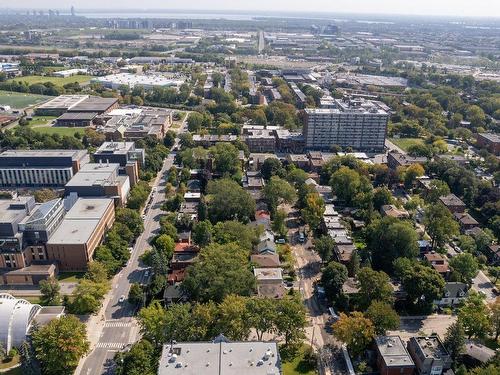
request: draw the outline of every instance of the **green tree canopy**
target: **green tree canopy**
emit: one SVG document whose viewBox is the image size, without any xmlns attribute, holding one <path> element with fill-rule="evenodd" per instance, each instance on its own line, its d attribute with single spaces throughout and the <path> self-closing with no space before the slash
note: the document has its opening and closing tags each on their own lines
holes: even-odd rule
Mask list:
<svg viewBox="0 0 500 375">
<path fill-rule="evenodd" d="M 228 179 L 219 179 L 221 180 L 210 181 L 207 187 L 207 200 L 209 217 L 212 223 L 229 220 L 237 220 L 245 223 L 250 221 L 254 217 L 255 211 L 255 202 L 251 195 L 243 189 L 240 185 L 233 181 Z"/>
</svg>

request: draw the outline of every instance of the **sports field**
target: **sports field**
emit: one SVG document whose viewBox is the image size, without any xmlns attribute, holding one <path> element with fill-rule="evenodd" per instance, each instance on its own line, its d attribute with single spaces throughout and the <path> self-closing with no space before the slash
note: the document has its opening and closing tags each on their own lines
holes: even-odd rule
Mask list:
<svg viewBox="0 0 500 375">
<path fill-rule="evenodd" d="M 60 77 L 42 76 L 38 76 L 32 75 L 34 76 L 29 76 L 17 77 L 10 80 L 10 81 L 23 82 L 27 82 L 29 85 L 39 83 L 51 82 L 58 86 L 62 86 L 69 83 L 75 83 L 73 82 L 84 83 L 89 82 L 92 77 L 89 75 L 76 75 L 69 77 Z"/>
<path fill-rule="evenodd" d="M 7 105 L 13 108 L 21 109 L 33 105 L 38 104 L 47 100 L 51 98 L 50 96 L 46 96 L 26 93 L 22 93 L 5 91 L 0 91 L 0 105 Z"/>
<path fill-rule="evenodd" d="M 405 151 L 408 151 L 409 147 L 415 144 L 423 144 L 423 139 L 417 138 L 390 138 L 389 140 L 396 145 Z"/>
<path fill-rule="evenodd" d="M 73 136 L 77 133 L 84 134 L 84 130 L 81 128 L 70 127 L 48 126 L 35 126 L 37 127 L 32 127 L 32 131 L 33 130 L 40 133 L 53 135 L 51 134 L 58 134 L 61 136 Z"/>
</svg>

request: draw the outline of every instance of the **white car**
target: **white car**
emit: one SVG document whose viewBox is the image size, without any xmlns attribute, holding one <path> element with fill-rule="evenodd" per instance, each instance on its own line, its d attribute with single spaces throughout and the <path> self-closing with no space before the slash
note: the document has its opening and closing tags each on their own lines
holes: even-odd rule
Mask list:
<svg viewBox="0 0 500 375">
<path fill-rule="evenodd" d="M 123 295 L 119 298 L 118 302 L 121 303 L 123 303 L 125 300 L 125 296 Z"/>
</svg>

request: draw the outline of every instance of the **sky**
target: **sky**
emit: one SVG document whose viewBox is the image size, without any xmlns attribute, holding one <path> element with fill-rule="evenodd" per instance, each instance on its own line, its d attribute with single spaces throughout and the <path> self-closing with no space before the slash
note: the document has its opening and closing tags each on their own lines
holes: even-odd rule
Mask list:
<svg viewBox="0 0 500 375">
<path fill-rule="evenodd" d="M 65 9 L 73 5 L 77 9 L 122 9 L 129 8 L 156 9 L 215 10 L 245 10 L 301 12 L 307 11 L 312 12 L 353 13 L 384 14 L 433 15 L 442 15 L 479 17 L 483 16 L 494 17 L 500 17 L 500 0 L 352 0 L 226 0 L 190 0 L 186 1 L 158 0 L 53 0 L 18 0 L 10 3 L 10 7 L 21 8 L 45 9 L 52 8 Z"/>
</svg>

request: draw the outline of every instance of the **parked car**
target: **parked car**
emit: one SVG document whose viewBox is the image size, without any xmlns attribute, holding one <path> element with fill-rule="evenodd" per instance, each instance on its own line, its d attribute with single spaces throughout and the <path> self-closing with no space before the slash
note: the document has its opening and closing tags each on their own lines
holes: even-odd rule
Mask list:
<svg viewBox="0 0 500 375">
<path fill-rule="evenodd" d="M 125 296 L 123 295 L 119 298 L 118 302 L 121 303 L 123 303 L 125 300 Z"/>
<path fill-rule="evenodd" d="M 280 244 L 286 244 L 286 240 L 283 238 L 279 238 L 275 240 L 275 243 Z"/>
</svg>

